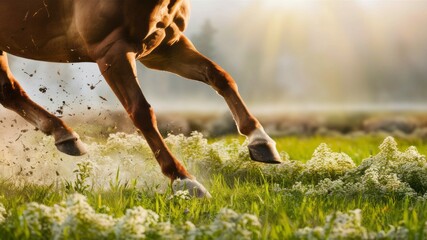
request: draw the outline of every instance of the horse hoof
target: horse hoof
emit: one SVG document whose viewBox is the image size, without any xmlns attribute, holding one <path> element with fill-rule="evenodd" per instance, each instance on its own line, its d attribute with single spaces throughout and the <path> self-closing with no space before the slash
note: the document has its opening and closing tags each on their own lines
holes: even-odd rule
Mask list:
<svg viewBox="0 0 427 240">
<path fill-rule="evenodd" d="M 196 180 L 194 179 L 184 178 L 186 179 L 177 179 L 173 182 L 172 187 L 174 193 L 178 191 L 188 191 L 190 195 L 199 198 L 212 198 L 211 194 L 207 191 L 205 187 Z"/>
<path fill-rule="evenodd" d="M 83 143 L 79 138 L 78 135 L 70 139 L 64 140 L 60 142 L 56 142 L 55 144 L 58 150 L 66 154 L 73 156 L 81 156 L 88 152 L 87 151 Z"/>
<path fill-rule="evenodd" d="M 276 144 L 273 139 L 270 138 L 264 130 L 263 128 L 258 128 L 251 133 L 249 137 L 249 143 L 248 147 L 251 159 L 258 162 L 273 164 L 277 164 L 282 163 L 281 158 L 276 148 Z"/>
<path fill-rule="evenodd" d="M 248 147 L 251 159 L 254 161 L 272 164 L 278 164 L 282 163 L 281 158 L 275 147 L 275 142 L 259 141 L 255 141 L 248 145 Z"/>
</svg>

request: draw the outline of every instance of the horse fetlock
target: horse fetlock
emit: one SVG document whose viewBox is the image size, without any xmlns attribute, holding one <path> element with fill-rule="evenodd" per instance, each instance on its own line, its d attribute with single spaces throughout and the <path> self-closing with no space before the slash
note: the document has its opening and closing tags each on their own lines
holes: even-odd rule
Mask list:
<svg viewBox="0 0 427 240">
<path fill-rule="evenodd" d="M 281 158 L 276 148 L 276 144 L 274 140 L 269 137 L 262 128 L 258 128 L 252 132 L 249 136 L 249 143 L 248 147 L 251 159 L 255 161 L 266 163 L 276 164 L 281 163 Z"/>
<path fill-rule="evenodd" d="M 172 189 L 175 194 L 179 191 L 188 191 L 189 195 L 194 197 L 201 198 L 212 198 L 211 194 L 210 194 L 204 186 L 195 179 L 192 179 L 187 178 L 183 179 L 176 179 L 172 184 Z"/>
<path fill-rule="evenodd" d="M 192 178 L 191 176 L 182 164 L 172 156 L 171 155 L 172 159 L 167 161 L 164 161 L 165 156 L 160 156 L 161 152 L 157 151 L 153 153 L 155 153 L 155 157 L 158 159 L 163 159 L 159 161 L 161 168 L 162 173 L 173 181 L 176 179 L 181 179 Z"/>
</svg>

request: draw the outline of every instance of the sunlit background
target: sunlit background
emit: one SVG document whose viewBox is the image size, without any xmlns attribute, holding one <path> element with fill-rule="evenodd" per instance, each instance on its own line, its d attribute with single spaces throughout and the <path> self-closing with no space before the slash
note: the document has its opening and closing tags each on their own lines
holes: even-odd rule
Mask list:
<svg viewBox="0 0 427 240">
<path fill-rule="evenodd" d="M 192 13 L 187 33 L 199 50 L 228 70 L 238 83 L 240 91 L 249 106 L 255 110 L 267 110 L 276 112 L 297 111 L 309 111 L 315 109 L 359 110 L 364 109 L 400 109 L 425 110 L 427 99 L 427 1 L 417 0 L 332 0 L 328 1 L 290 0 L 192 0 Z M 121 108 L 94 64 L 51 64 L 12 58 L 11 63 L 13 72 L 32 98 L 58 115 L 80 114 L 86 111 L 102 112 Z M 144 93 L 157 111 L 181 110 L 222 111 L 227 108 L 222 99 L 209 87 L 197 82 L 186 80 L 168 73 L 157 72 L 139 65 L 139 77 Z"/>
</svg>

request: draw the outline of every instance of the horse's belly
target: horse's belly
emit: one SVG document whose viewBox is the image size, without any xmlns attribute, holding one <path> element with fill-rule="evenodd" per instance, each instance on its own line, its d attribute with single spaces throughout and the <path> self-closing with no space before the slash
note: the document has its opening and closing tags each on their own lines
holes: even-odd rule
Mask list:
<svg viewBox="0 0 427 240">
<path fill-rule="evenodd" d="M 26 0 L 1 0 L 0 9 L 0 43 L 0 49 L 15 55 L 27 58 L 38 60 L 62 62 L 89 61 L 84 45 L 83 41 L 77 32 L 73 22 L 73 8 L 72 1 L 68 0 L 46 0 L 42 1 Z"/>
<path fill-rule="evenodd" d="M 92 61 L 88 54 L 83 42 L 78 37 L 74 38 L 74 41 L 70 41 L 69 37 L 65 36 L 53 36 L 49 39 L 42 42 L 40 41 L 36 41 L 32 35 L 23 35 L 20 41 L 12 41 L 8 39 L 4 39 L 0 38 L 0 49 L 13 55 L 21 57 L 35 60 L 55 62 L 88 62 Z M 25 41 L 21 40 L 25 38 Z"/>
</svg>

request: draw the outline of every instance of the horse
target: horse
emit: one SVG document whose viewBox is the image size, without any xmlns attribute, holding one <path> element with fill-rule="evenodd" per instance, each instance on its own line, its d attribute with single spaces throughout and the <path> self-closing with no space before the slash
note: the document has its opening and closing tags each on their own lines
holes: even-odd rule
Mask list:
<svg viewBox="0 0 427 240">
<path fill-rule="evenodd" d="M 0 70 L 0 104 L 13 111 L 47 135 L 53 136 L 57 150 L 73 156 L 79 156 L 87 153 L 84 145 L 77 134 L 59 118 L 31 100 L 10 71 L 7 58 L 7 53 L 20 57 L 41 61 L 67 63 L 89 62 L 96 63 L 103 77 L 119 100 L 136 127 L 140 130 L 151 149 L 164 175 L 171 179 L 173 191 L 188 190 L 191 195 L 198 197 L 212 197 L 205 187 L 192 176 L 168 148 L 159 132 L 154 111 L 144 96 L 137 77 L 136 64 L 137 60 L 148 68 L 174 73 L 188 79 L 199 81 L 208 84 L 224 98 L 231 112 L 240 133 L 248 138 L 248 149 L 252 160 L 265 163 L 282 163 L 274 142 L 265 131 L 260 123 L 250 112 L 239 94 L 237 85 L 231 76 L 220 66 L 201 54 L 184 34 L 190 13 L 190 0 L 9 0 L 2 0 L 0 7 Z"/>
</svg>

